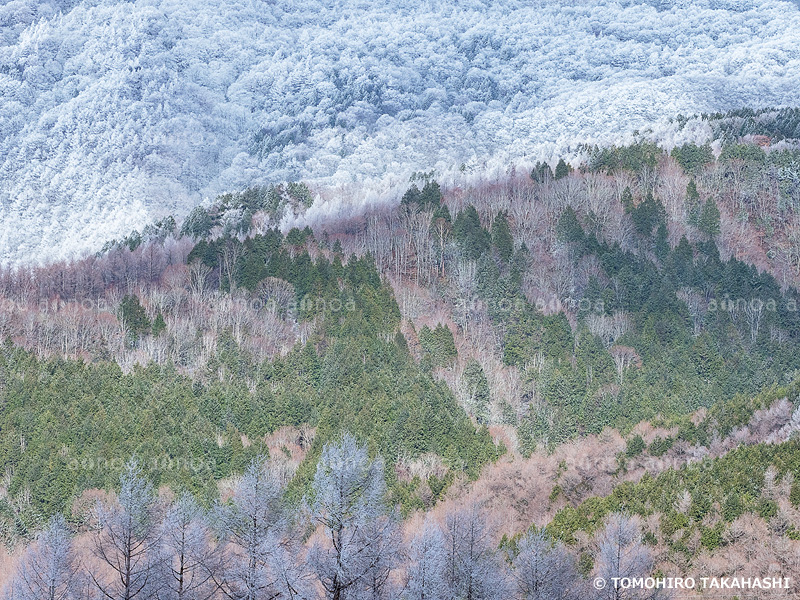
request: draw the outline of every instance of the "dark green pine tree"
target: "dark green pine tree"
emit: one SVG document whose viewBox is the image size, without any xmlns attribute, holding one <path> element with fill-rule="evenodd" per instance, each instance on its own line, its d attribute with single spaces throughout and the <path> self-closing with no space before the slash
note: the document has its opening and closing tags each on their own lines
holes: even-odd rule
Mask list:
<svg viewBox="0 0 800 600">
<path fill-rule="evenodd" d="M 439 184 L 436 181 L 432 180 L 426 183 L 419 195 L 419 201 L 420 205 L 423 209 L 430 208 L 438 208 L 441 203 L 442 196 Z"/>
<path fill-rule="evenodd" d="M 696 226 L 698 226 L 701 208 L 700 196 L 696 186 L 695 180 L 691 179 L 687 185 L 686 196 L 686 201 L 689 224 Z"/>
<path fill-rule="evenodd" d="M 703 205 L 698 222 L 698 229 L 710 239 L 712 239 L 720 233 L 720 213 L 716 204 L 712 198 L 708 198 Z"/>
<path fill-rule="evenodd" d="M 401 200 L 401 205 L 419 204 L 419 202 L 421 193 L 419 189 L 416 184 L 412 184 L 410 188 L 405 192 Z"/>
<path fill-rule="evenodd" d="M 479 423 L 483 424 L 487 424 L 489 420 L 489 413 L 490 391 L 487 378 L 481 366 L 474 358 L 470 358 L 465 367 L 463 375 L 463 380 L 465 388 L 469 397 L 470 406 L 469 408 Z"/>
<path fill-rule="evenodd" d="M 433 368 L 449 365 L 457 356 L 457 352 L 454 339 L 452 333 L 448 327 L 440 323 L 432 330 L 428 326 L 423 326 L 419 333 L 419 341 L 425 354 L 424 358 L 427 363 Z"/>
<path fill-rule="evenodd" d="M 443 219 L 446 223 L 451 224 L 452 220 L 450 212 L 446 204 L 441 204 L 434 213 L 432 217 L 432 222 L 435 223 L 439 219 Z"/>
<path fill-rule="evenodd" d="M 159 311 L 154 320 L 152 325 L 151 332 L 153 336 L 159 336 L 166 328 L 166 324 L 162 313 Z"/>
<path fill-rule="evenodd" d="M 401 206 L 416 205 L 424 210 L 430 208 L 436 209 L 440 206 L 442 197 L 440 186 L 435 180 L 427 180 L 421 191 L 416 184 L 412 184 L 410 188 L 405 192 L 401 200 Z"/>
<path fill-rule="evenodd" d="M 120 306 L 120 316 L 128 335 L 129 340 L 133 345 L 137 342 L 140 335 L 145 334 L 150 331 L 151 324 L 145 310 L 141 305 L 138 296 L 134 295 L 126 295 L 122 300 Z"/>
<path fill-rule="evenodd" d="M 665 224 L 661 222 L 656 232 L 656 236 L 654 248 L 654 252 L 656 256 L 662 264 L 665 262 L 669 255 L 670 251 L 670 247 L 668 239 L 668 231 Z"/>
<path fill-rule="evenodd" d="M 472 260 L 477 260 L 482 254 L 488 250 L 491 244 L 491 235 L 481 225 L 479 216 L 474 206 L 470 205 L 459 213 L 454 224 L 453 231 L 462 251 L 466 257 Z"/>
<path fill-rule="evenodd" d="M 553 179 L 553 172 L 550 166 L 545 162 L 537 162 L 537 163 L 531 173 L 531 178 L 538 183 L 545 183 Z"/>
<path fill-rule="evenodd" d="M 200 206 L 194 208 L 182 225 L 181 231 L 181 235 L 188 236 L 195 238 L 199 238 L 206 237 L 210 232 L 213 227 L 214 222 L 207 210 Z"/>
<path fill-rule="evenodd" d="M 579 243 L 584 242 L 585 234 L 575 212 L 571 207 L 567 207 L 563 212 L 556 226 L 556 236 L 559 241 L 566 243 Z"/>
<path fill-rule="evenodd" d="M 646 199 L 633 209 L 630 213 L 636 231 L 643 237 L 650 237 L 655 227 L 659 224 L 665 222 L 665 212 L 660 202 L 654 198 L 651 192 L 648 192 Z"/>
<path fill-rule="evenodd" d="M 513 239 L 505 212 L 500 212 L 495 218 L 492 225 L 492 242 L 502 260 L 507 262 L 512 257 L 514 249 L 514 243 Z"/>
<path fill-rule="evenodd" d="M 631 213 L 635 207 L 632 194 L 630 188 L 626 186 L 622 194 L 621 201 L 624 210 L 626 214 Z"/>
<path fill-rule="evenodd" d="M 680 165 L 686 174 L 693 174 L 698 172 L 706 165 L 713 162 L 714 157 L 713 152 L 709 144 L 698 146 L 693 143 L 687 143 L 680 147 L 677 147 L 672 150 L 671 155 Z"/>
<path fill-rule="evenodd" d="M 306 237 L 305 233 L 298 228 L 294 226 L 288 233 L 286 237 L 286 243 L 291 246 L 300 248 L 305 242 Z"/>
<path fill-rule="evenodd" d="M 561 179 L 565 177 L 570 173 L 571 169 L 569 165 L 565 162 L 562 157 L 557 164 L 555 171 L 555 176 L 553 177 L 557 180 Z"/>
<path fill-rule="evenodd" d="M 789 499 L 792 505 L 796 508 L 800 508 L 800 481 L 796 481 L 792 486 L 790 490 Z"/>
</svg>

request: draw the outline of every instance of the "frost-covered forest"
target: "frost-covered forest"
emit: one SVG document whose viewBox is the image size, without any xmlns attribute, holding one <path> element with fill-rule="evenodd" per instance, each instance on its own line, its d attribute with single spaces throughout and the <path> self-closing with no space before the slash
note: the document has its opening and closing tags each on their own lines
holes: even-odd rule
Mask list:
<svg viewBox="0 0 800 600">
<path fill-rule="evenodd" d="M 56 257 L 99 246 L 104 241 L 167 214 L 184 214 L 202 199 L 253 184 L 290 180 L 317 181 L 335 197 L 358 195 L 370 201 L 370 190 L 390 189 L 414 170 L 481 170 L 545 157 L 574 141 L 613 138 L 666 117 L 745 106 L 785 105 L 798 102 L 800 12 L 795 3 L 752 0 L 669 1 L 489 2 L 364 3 L 353 0 L 304 2 L 141 0 L 133 3 L 109 0 L 11 0 L 0 8 L 0 262 Z"/>
</svg>

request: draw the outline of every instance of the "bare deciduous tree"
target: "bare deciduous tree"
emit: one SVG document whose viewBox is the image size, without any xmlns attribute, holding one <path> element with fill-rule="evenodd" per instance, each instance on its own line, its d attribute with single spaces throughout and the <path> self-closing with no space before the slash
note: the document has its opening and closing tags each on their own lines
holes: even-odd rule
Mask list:
<svg viewBox="0 0 800 600">
<path fill-rule="evenodd" d="M 258 284 L 257 292 L 259 297 L 265 304 L 268 311 L 274 314 L 284 315 L 290 317 L 294 316 L 291 311 L 295 297 L 295 289 L 292 284 L 282 279 L 273 277 L 268 277 Z"/>
<path fill-rule="evenodd" d="M 413 538 L 410 545 L 409 565 L 406 572 L 406 584 L 403 596 L 403 600 L 445 600 L 448 596 L 448 588 L 446 581 L 447 558 L 445 548 L 445 541 L 441 531 L 430 519 L 426 519 L 422 529 Z"/>
<path fill-rule="evenodd" d="M 614 579 L 641 577 L 647 577 L 654 564 L 650 552 L 643 544 L 640 526 L 636 520 L 622 514 L 612 514 L 606 521 L 606 525 L 596 538 L 597 552 L 595 559 L 595 573 L 606 582 L 606 588 L 598 591 L 598 598 L 604 600 L 641 600 L 659 597 L 662 590 L 657 591 L 631 587 L 627 588 L 613 584 Z"/>
<path fill-rule="evenodd" d="M 517 555 L 513 559 L 512 577 L 516 585 L 516 597 L 522 600 L 565 600 L 582 597 L 582 593 L 576 559 L 562 543 L 555 543 L 541 530 L 534 532 L 528 532 L 519 542 Z"/>
<path fill-rule="evenodd" d="M 496 543 L 491 536 L 492 532 L 486 521 L 486 516 L 482 508 L 476 503 L 472 503 L 467 506 L 455 509 L 446 516 L 444 530 L 446 554 L 446 580 L 448 584 L 450 597 L 466 600 L 500 600 L 508 597 L 508 588 L 505 567 L 496 550 Z"/>
<path fill-rule="evenodd" d="M 205 290 L 209 276 L 210 276 L 212 269 L 199 260 L 194 260 L 189 266 L 189 281 L 192 292 L 195 296 L 201 296 Z"/>
<path fill-rule="evenodd" d="M 312 521 L 320 527 L 325 540 L 315 542 L 310 549 L 310 563 L 328 599 L 337 600 L 358 596 L 366 591 L 382 594 L 383 590 L 374 588 L 376 578 L 386 578 L 394 565 L 387 557 L 395 552 L 396 537 L 385 511 L 384 500 L 386 489 L 383 474 L 383 464 L 380 459 L 370 460 L 365 446 L 360 446 L 351 435 L 347 434 L 337 443 L 327 445 L 323 450 L 312 485 L 313 495 L 309 503 Z"/>
<path fill-rule="evenodd" d="M 161 565 L 163 570 L 161 590 L 158 597 L 164 600 L 208 600 L 214 596 L 218 588 L 214 580 L 219 566 L 218 556 L 213 543 L 211 532 L 205 521 L 202 511 L 193 497 L 184 494 L 169 509 L 161 525 Z"/>
<path fill-rule="evenodd" d="M 4 592 L 3 598 L 7 600 L 72 600 L 78 598 L 79 579 L 78 564 L 72 546 L 72 541 L 64 519 L 60 514 L 51 519 L 47 526 L 37 537 L 36 541 L 27 548 L 21 559 L 16 572 Z"/>
<path fill-rule="evenodd" d="M 625 370 L 634 365 L 641 366 L 641 359 L 633 347 L 617 345 L 612 347 L 609 351 L 614 361 L 617 370 L 619 382 L 621 385 L 623 379 Z"/>
<path fill-rule="evenodd" d="M 612 315 L 599 314 L 592 312 L 586 317 L 586 322 L 590 332 L 600 338 L 607 349 L 615 344 L 618 339 L 630 329 L 630 320 L 624 312 L 617 311 Z"/>
<path fill-rule="evenodd" d="M 751 343 L 755 343 L 764 314 L 765 304 L 761 299 L 757 298 L 744 303 L 744 310 L 750 330 Z"/>
<path fill-rule="evenodd" d="M 276 568 L 276 563 L 286 558 L 280 550 L 283 540 L 284 522 L 281 508 L 282 488 L 279 480 L 261 459 L 252 461 L 235 487 L 231 505 L 220 505 L 217 510 L 217 516 L 224 530 L 226 559 L 223 578 L 218 583 L 227 597 L 233 600 L 259 600 L 263 598 L 280 598 L 291 597 L 283 587 L 285 583 L 281 568 Z"/>
<path fill-rule="evenodd" d="M 92 571 L 90 575 L 95 586 L 107 600 L 128 600 L 152 598 L 157 578 L 158 550 L 158 535 L 153 488 L 144 478 L 136 461 L 130 461 L 120 479 L 121 487 L 117 505 L 100 502 L 96 505 L 99 528 L 94 537 L 94 555 L 107 568 L 102 571 Z"/>
</svg>

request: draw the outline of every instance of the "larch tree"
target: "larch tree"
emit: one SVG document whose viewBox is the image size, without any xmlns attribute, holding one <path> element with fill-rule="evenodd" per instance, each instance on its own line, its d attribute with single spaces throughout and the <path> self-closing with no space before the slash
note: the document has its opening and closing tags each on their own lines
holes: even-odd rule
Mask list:
<svg viewBox="0 0 800 600">
<path fill-rule="evenodd" d="M 363 548 L 360 560 L 363 573 L 360 583 L 349 597 L 359 600 L 394 600 L 397 596 L 397 589 L 396 582 L 390 578 L 395 569 L 401 564 L 403 557 L 400 528 L 398 520 L 391 515 L 382 515 L 377 518 L 367 520 L 361 527 L 359 541 Z"/>
<path fill-rule="evenodd" d="M 520 600 L 569 600 L 583 597 L 582 580 L 578 572 L 576 559 L 561 542 L 555 543 L 541 530 L 527 533 L 518 543 L 518 552 L 513 559 L 512 577 L 516 587 L 516 597 Z"/>
<path fill-rule="evenodd" d="M 596 537 L 597 550 L 595 558 L 595 575 L 602 578 L 606 583 L 606 587 L 598 592 L 598 599 L 603 600 L 650 600 L 661 597 L 664 590 L 651 590 L 635 588 L 624 588 L 613 584 L 614 579 L 641 577 L 648 577 L 653 566 L 653 561 L 650 551 L 643 543 L 641 530 L 637 520 L 619 513 L 608 516 L 605 526 Z"/>
<path fill-rule="evenodd" d="M 223 577 L 218 583 L 226 596 L 233 600 L 259 600 L 263 598 L 292 597 L 284 594 L 282 570 L 275 564 L 287 558 L 280 548 L 284 541 L 285 524 L 282 508 L 283 489 L 274 472 L 267 468 L 263 460 L 257 459 L 252 461 L 237 484 L 230 503 L 218 506 L 216 514 L 224 536 L 225 563 L 223 567 Z"/>
<path fill-rule="evenodd" d="M 220 564 L 219 556 L 215 549 L 211 531 L 205 520 L 205 516 L 194 498 L 188 494 L 182 496 L 171 505 L 161 525 L 162 589 L 161 596 L 166 600 L 208 600 L 214 596 L 218 588 L 215 582 Z"/>
<path fill-rule="evenodd" d="M 143 476 L 141 469 L 135 461 L 130 461 L 120 478 L 121 490 L 116 504 L 98 502 L 97 515 L 99 528 L 94 537 L 94 553 L 99 562 L 106 568 L 102 571 L 93 570 L 90 574 L 93 582 L 104 598 L 111 600 L 129 600 L 152 598 L 158 578 L 159 544 L 155 497 L 152 486 Z"/>
<path fill-rule="evenodd" d="M 487 523 L 484 511 L 478 504 L 474 503 L 455 509 L 446 516 L 444 531 L 446 554 L 446 579 L 449 589 L 448 598 L 457 598 L 463 600 L 500 600 L 508 597 L 508 584 L 505 567 L 502 560 L 496 551 L 491 529 Z"/>
<path fill-rule="evenodd" d="M 370 460 L 366 446 L 361 446 L 350 434 L 345 434 L 339 442 L 326 445 L 319 460 L 312 486 L 312 497 L 307 500 L 312 521 L 319 529 L 324 539 L 313 543 L 309 552 L 309 562 L 325 593 L 326 598 L 337 600 L 354 597 L 363 597 L 365 590 L 373 593 L 367 597 L 382 597 L 386 589 L 385 585 L 376 587 L 376 581 L 387 581 L 395 562 L 391 557 L 397 550 L 398 539 L 390 517 L 386 513 L 384 502 L 386 491 L 382 459 Z"/>
<path fill-rule="evenodd" d="M 406 585 L 402 596 L 403 600 L 445 600 L 448 596 L 448 588 L 446 580 L 447 557 L 444 537 L 439 527 L 433 523 L 430 519 L 426 519 L 422 529 L 415 535 L 410 544 L 409 559 L 406 575 Z"/>
<path fill-rule="evenodd" d="M 61 515 L 56 515 L 49 522 L 47 526 L 37 537 L 36 541 L 26 549 L 12 578 L 4 591 L 3 598 L 7 600 L 70 600 L 77 599 L 80 578 L 78 562 L 73 549 L 71 537 L 64 519 Z"/>
</svg>

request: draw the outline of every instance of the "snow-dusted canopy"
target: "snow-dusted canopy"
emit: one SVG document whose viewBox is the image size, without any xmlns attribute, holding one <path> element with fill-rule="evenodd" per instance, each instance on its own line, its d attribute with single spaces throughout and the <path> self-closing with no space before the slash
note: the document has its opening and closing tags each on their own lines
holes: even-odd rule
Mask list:
<svg viewBox="0 0 800 600">
<path fill-rule="evenodd" d="M 544 157 L 576 140 L 607 140 L 667 116 L 738 107 L 800 103 L 800 11 L 795 3 L 769 0 L 538 1 L 368 2 L 364 0 L 227 0 L 85 0 L 13 0 L 0 8 L 0 261 L 49 258 L 96 246 L 166 213 L 182 214 L 204 197 L 254 183 L 303 178 L 351 190 L 353 183 L 401 183 L 411 170 L 455 170 L 462 164 L 500 166 L 527 156 Z"/>
</svg>

